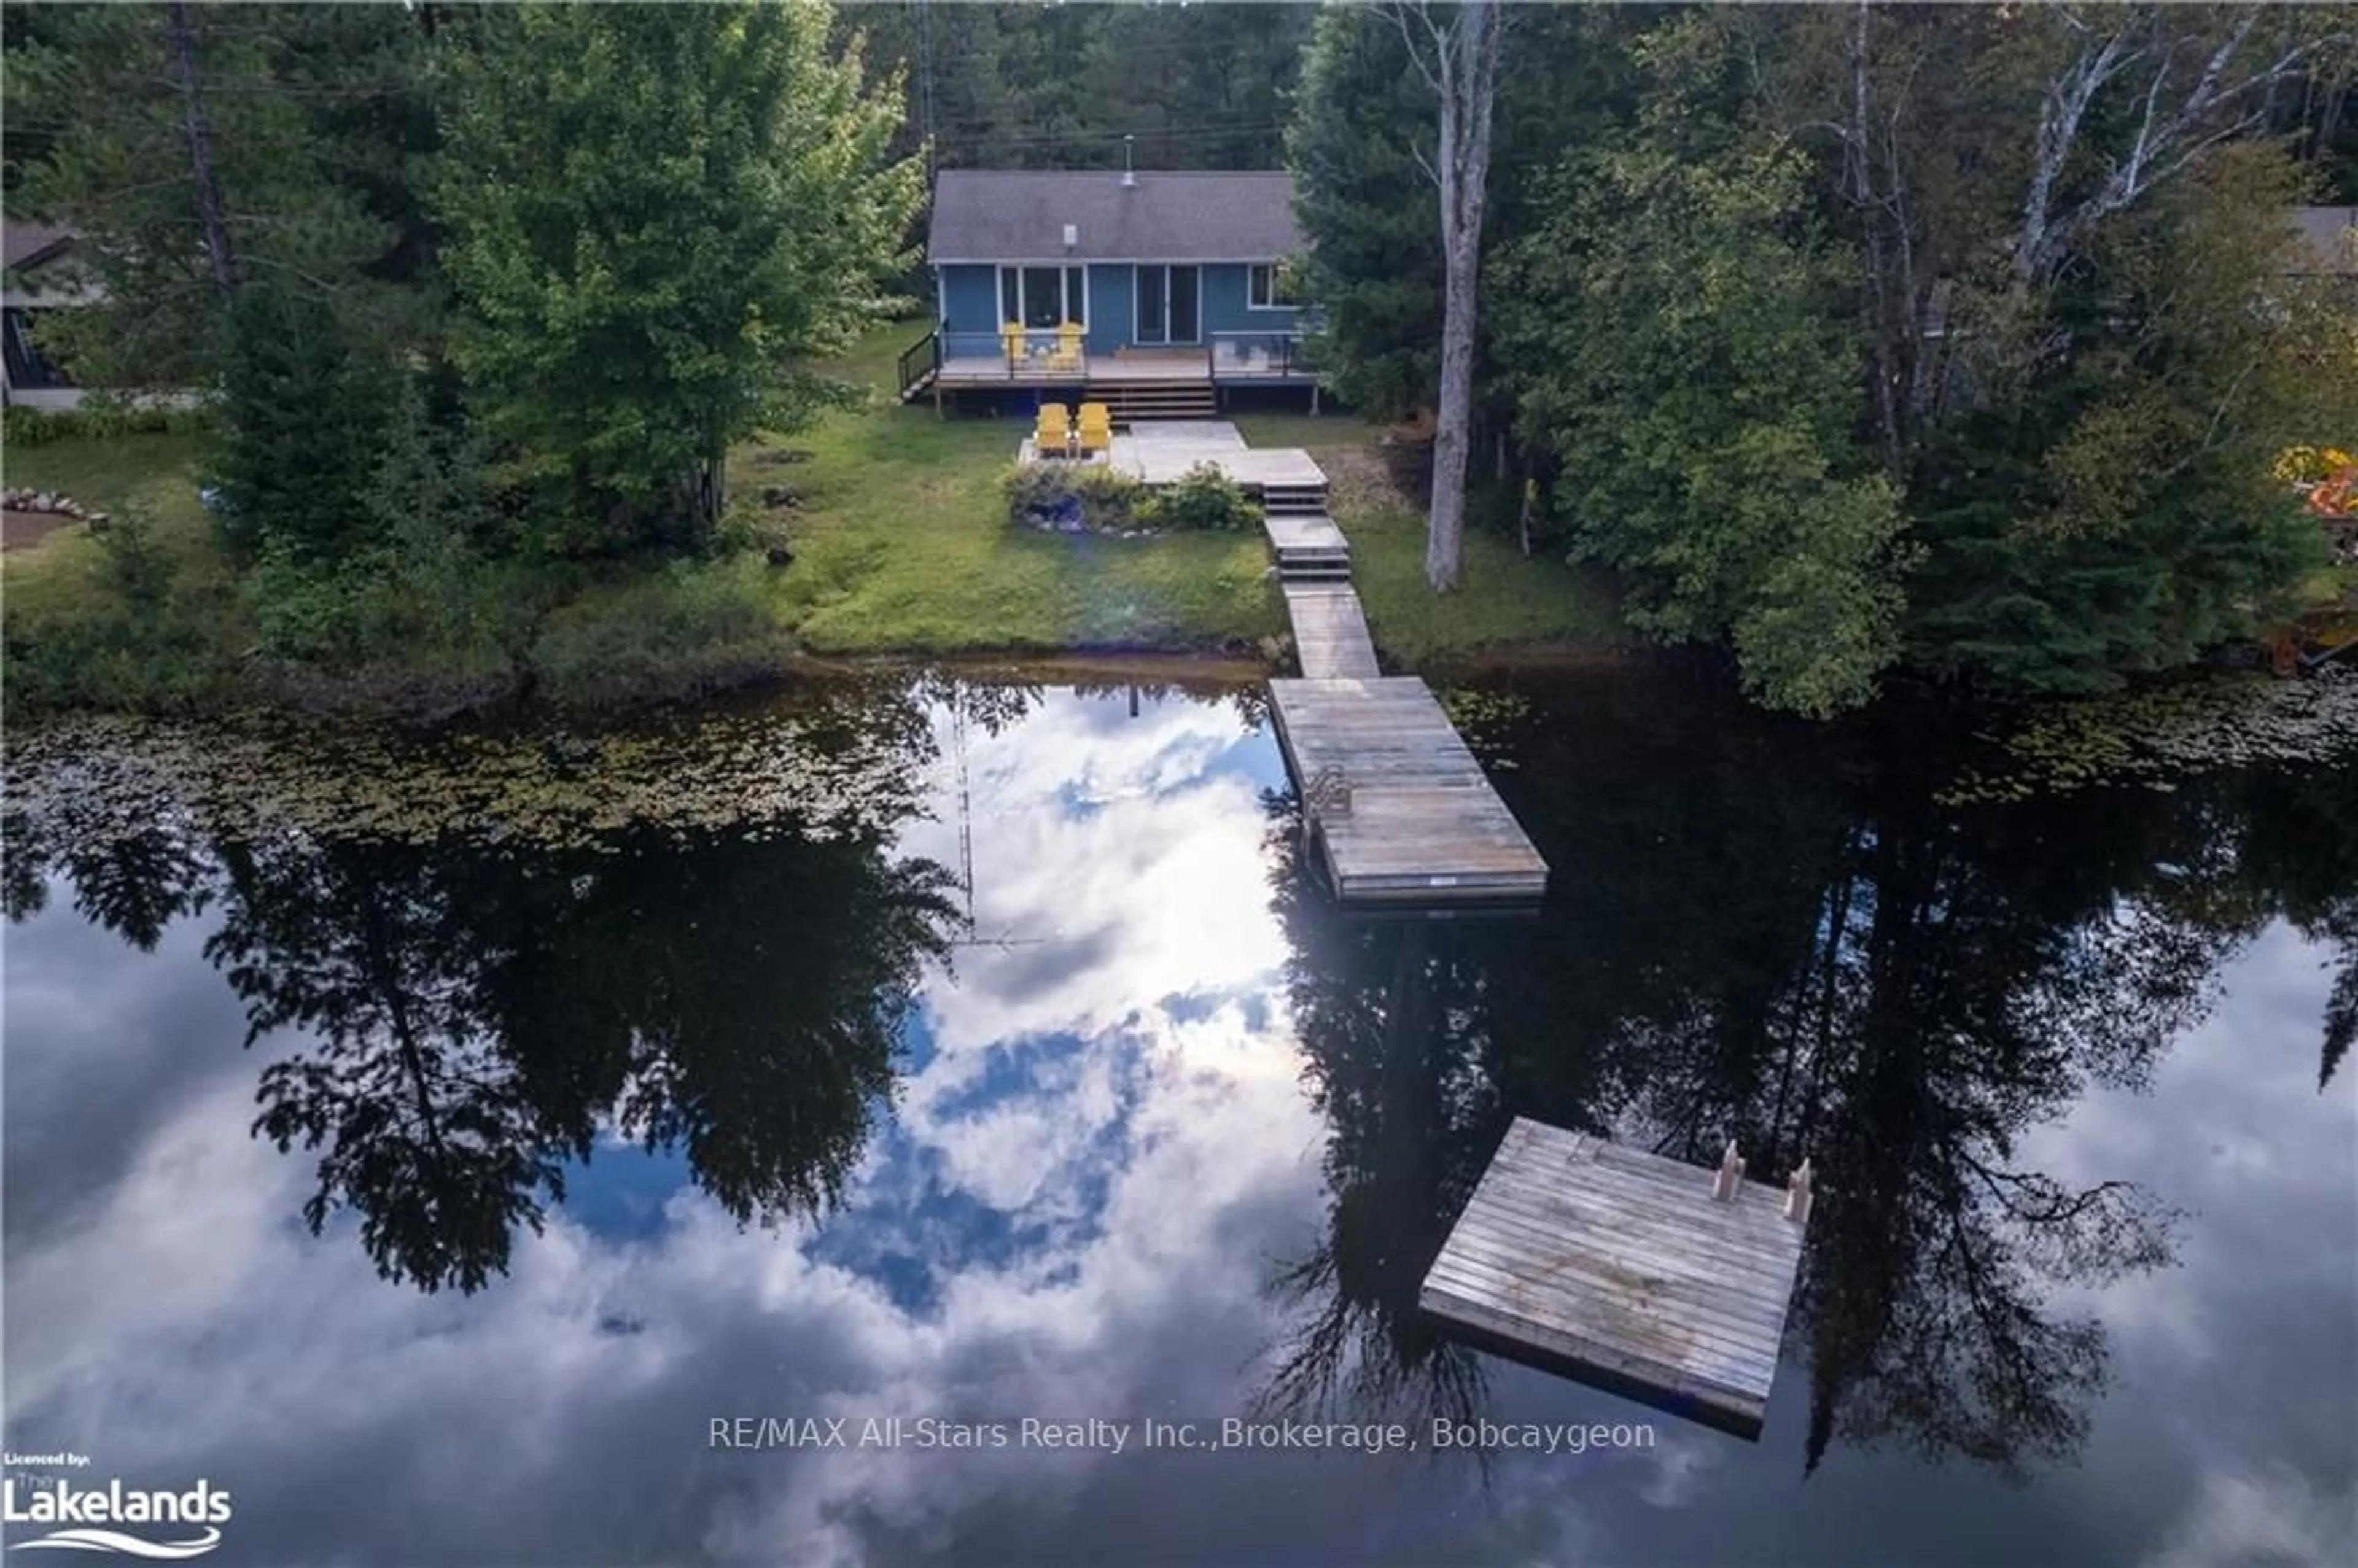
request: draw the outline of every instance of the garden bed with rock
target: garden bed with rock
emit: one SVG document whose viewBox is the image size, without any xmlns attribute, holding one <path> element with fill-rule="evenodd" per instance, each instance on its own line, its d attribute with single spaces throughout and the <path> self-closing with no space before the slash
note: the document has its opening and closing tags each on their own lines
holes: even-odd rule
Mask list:
<svg viewBox="0 0 2358 1568">
<path fill-rule="evenodd" d="M 35 543 L 52 532 L 79 521 L 95 529 L 104 528 L 109 521 L 108 514 L 91 510 L 69 496 L 25 488 L 12 488 L 0 492 L 0 548 L 19 548 Z"/>
</svg>

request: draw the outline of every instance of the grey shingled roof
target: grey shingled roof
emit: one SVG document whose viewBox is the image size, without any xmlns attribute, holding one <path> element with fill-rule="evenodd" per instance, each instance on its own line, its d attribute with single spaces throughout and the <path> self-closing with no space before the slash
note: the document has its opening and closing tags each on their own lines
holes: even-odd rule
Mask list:
<svg viewBox="0 0 2358 1568">
<path fill-rule="evenodd" d="M 1124 188 L 1120 171 L 945 170 L 937 176 L 927 254 L 933 262 L 1271 260 L 1293 251 L 1298 239 L 1291 211 L 1291 180 L 1284 172 L 1141 170 L 1134 187 Z M 1067 251 L 1062 237 L 1066 223 L 1077 229 L 1076 243 Z"/>
<path fill-rule="evenodd" d="M 68 246 L 75 237 L 74 230 L 65 226 L 15 220 L 0 221 L 0 267 L 10 268 L 42 264 Z"/>
</svg>

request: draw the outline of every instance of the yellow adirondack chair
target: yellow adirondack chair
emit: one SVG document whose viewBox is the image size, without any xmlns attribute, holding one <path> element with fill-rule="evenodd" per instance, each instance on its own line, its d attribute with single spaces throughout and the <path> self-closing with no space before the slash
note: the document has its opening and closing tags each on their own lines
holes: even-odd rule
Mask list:
<svg viewBox="0 0 2358 1568">
<path fill-rule="evenodd" d="M 1109 406 L 1102 403 L 1084 403 L 1079 406 L 1076 433 L 1078 447 L 1083 453 L 1110 450 L 1111 428 Z"/>
<path fill-rule="evenodd" d="M 1038 414 L 1034 440 L 1035 451 L 1042 456 L 1067 455 L 1072 448 L 1073 433 L 1069 425 L 1066 406 L 1059 402 L 1041 405 Z"/>
<path fill-rule="evenodd" d="M 1025 330 L 1020 321 L 1010 321 L 1002 325 L 1001 334 L 1005 356 L 1011 362 L 1020 361 L 1025 357 Z"/>
<path fill-rule="evenodd" d="M 1084 330 L 1076 323 L 1068 320 L 1062 323 L 1057 330 L 1057 341 L 1051 356 L 1051 370 L 1060 373 L 1078 373 L 1082 366 L 1082 347 Z"/>
</svg>

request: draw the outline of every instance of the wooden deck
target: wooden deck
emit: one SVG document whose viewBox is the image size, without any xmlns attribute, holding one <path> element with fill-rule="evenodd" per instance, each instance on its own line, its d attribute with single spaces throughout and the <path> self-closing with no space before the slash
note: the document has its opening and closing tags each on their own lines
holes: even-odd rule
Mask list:
<svg viewBox="0 0 2358 1568">
<path fill-rule="evenodd" d="M 1750 1439 L 1758 1439 L 1775 1372 L 1806 1227 L 1783 1217 L 1783 1191 L 1744 1181 L 1731 1203 L 1712 1199 L 1713 1171 L 1518 1118 L 1426 1277 L 1419 1297 L 1422 1310 L 1489 1348 Z"/>
<path fill-rule="evenodd" d="M 1422 681 L 1412 677 L 1313 676 L 1305 659 L 1305 677 L 1270 682 L 1277 732 L 1295 778 L 1307 796 L 1324 777 L 1340 781 L 1348 799 L 1314 812 L 1317 841 L 1329 884 L 1341 901 L 1415 903 L 1537 900 L 1546 890 L 1547 868 Z M 1339 643 L 1311 657 L 1342 656 Z"/>
<path fill-rule="evenodd" d="M 1282 369 L 1264 356 L 1221 356 L 1217 362 L 1201 349 L 1123 354 L 1083 354 L 1073 360 L 1041 354 L 1011 362 L 1002 354 L 946 356 L 925 385 L 937 382 L 943 388 L 1032 387 L 1067 387 L 1088 384 L 1167 384 L 1179 383 L 1308 385 L 1314 374 L 1299 368 Z"/>
<path fill-rule="evenodd" d="M 1288 582 L 1282 585 L 1293 627 L 1298 661 L 1305 679 L 1321 681 L 1339 678 L 1375 679 L 1381 674 L 1356 592 L 1349 586 Z"/>
</svg>

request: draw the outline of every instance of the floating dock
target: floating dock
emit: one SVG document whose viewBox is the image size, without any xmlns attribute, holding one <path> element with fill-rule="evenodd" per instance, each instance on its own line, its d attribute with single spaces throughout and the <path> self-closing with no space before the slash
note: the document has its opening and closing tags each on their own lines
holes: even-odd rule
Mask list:
<svg viewBox="0 0 2358 1568">
<path fill-rule="evenodd" d="M 1422 1285 L 1421 1309 L 1483 1346 L 1750 1440 L 1759 1436 L 1799 1265 L 1806 1222 L 1785 1218 L 1786 1191 L 1739 1179 L 1726 1202 L 1714 1198 L 1713 1171 L 1518 1118 Z"/>
<path fill-rule="evenodd" d="M 1340 901 L 1425 903 L 1489 901 L 1536 902 L 1545 892 L 1548 869 L 1423 682 L 1413 677 L 1329 677 L 1270 681 L 1277 733 L 1302 791 L 1330 887 Z M 1305 674 L 1318 657 L 1306 643 Z"/>
</svg>

